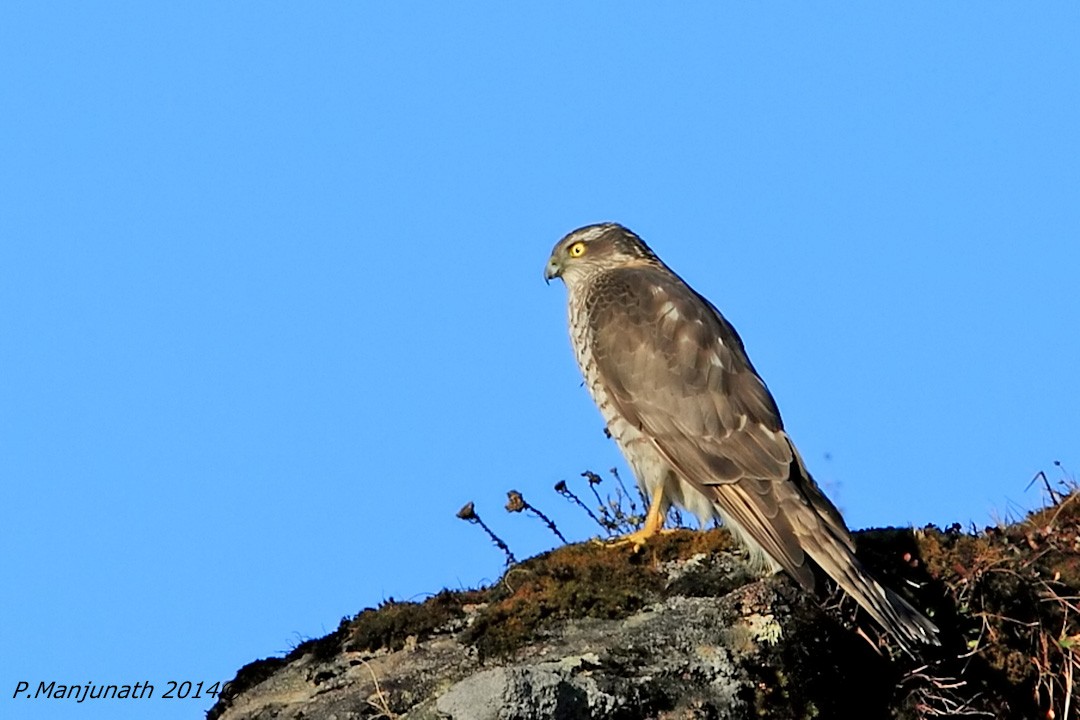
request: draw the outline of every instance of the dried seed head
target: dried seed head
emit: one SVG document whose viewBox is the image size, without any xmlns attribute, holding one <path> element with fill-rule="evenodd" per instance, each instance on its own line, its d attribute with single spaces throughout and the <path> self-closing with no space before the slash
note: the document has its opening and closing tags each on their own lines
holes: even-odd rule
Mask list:
<svg viewBox="0 0 1080 720">
<path fill-rule="evenodd" d="M 581 475 L 587 479 L 590 485 L 596 485 L 602 483 L 602 478 L 597 474 L 593 472 L 589 471 L 584 471 Z"/>
<path fill-rule="evenodd" d="M 512 490 L 507 492 L 508 502 L 505 507 L 508 512 L 514 512 L 514 513 L 523 511 L 527 506 L 520 492 Z"/>
<path fill-rule="evenodd" d="M 477 517 L 474 511 L 474 504 L 471 500 L 463 506 L 457 513 L 457 517 L 471 522 L 477 519 Z"/>
</svg>

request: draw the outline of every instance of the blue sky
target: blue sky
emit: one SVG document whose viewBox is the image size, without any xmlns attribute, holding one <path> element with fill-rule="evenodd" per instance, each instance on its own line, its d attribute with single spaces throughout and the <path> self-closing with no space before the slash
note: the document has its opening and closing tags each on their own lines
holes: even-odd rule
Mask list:
<svg viewBox="0 0 1080 720">
<path fill-rule="evenodd" d="M 0 567 L 0 716 L 15 718 L 200 718 L 208 700 L 70 703 L 11 697 L 18 680 L 111 683 L 229 680 L 240 666 L 336 628 L 340 618 L 389 598 L 406 599 L 497 579 L 502 555 L 454 513 L 468 499 L 521 558 L 553 545 L 540 523 L 502 511 L 506 490 L 518 489 L 576 539 L 595 529 L 550 489 L 556 481 L 622 463 L 579 379 L 565 333 L 564 289 L 541 281 L 549 249 L 567 230 L 604 219 L 626 223 L 735 323 L 811 469 L 853 525 L 987 523 L 1039 503 L 1032 476 L 1080 469 L 1080 292 L 1080 4 L 763 4 L 539 4 L 8 3 L 0 11 Z"/>
</svg>

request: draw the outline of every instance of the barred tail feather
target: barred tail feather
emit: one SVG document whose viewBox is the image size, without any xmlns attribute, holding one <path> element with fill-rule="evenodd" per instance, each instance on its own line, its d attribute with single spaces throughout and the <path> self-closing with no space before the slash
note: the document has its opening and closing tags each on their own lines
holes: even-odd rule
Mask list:
<svg viewBox="0 0 1080 720">
<path fill-rule="evenodd" d="M 850 551 L 838 543 L 819 555 L 822 547 L 806 548 L 814 561 L 882 627 L 892 634 L 903 650 L 912 655 L 916 654 L 914 650 L 919 645 L 940 645 L 938 628 L 924 615 L 897 593 L 879 583 Z"/>
</svg>

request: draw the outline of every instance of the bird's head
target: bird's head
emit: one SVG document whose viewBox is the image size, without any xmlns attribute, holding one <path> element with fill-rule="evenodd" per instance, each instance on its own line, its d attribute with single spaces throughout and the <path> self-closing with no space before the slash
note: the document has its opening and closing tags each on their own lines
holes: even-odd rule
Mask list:
<svg viewBox="0 0 1080 720">
<path fill-rule="evenodd" d="M 604 223 L 586 226 L 573 231 L 561 239 L 553 249 L 546 266 L 544 276 L 547 281 L 559 277 L 569 286 L 579 279 L 590 276 L 594 273 L 636 262 L 658 263 L 657 257 L 639 237 L 627 228 L 616 223 Z"/>
</svg>

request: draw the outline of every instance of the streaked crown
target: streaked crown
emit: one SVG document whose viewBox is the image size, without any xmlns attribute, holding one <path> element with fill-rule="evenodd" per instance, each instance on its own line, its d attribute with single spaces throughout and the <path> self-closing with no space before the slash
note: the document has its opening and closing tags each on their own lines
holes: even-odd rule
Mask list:
<svg viewBox="0 0 1080 720">
<path fill-rule="evenodd" d="M 555 249 L 562 247 L 568 248 L 579 242 L 586 243 L 590 254 L 596 255 L 600 254 L 640 259 L 658 260 L 657 256 L 639 236 L 621 224 L 610 222 L 584 226 L 569 233 L 556 244 Z"/>
<path fill-rule="evenodd" d="M 545 279 L 559 277 L 569 284 L 597 272 L 630 263 L 641 262 L 663 264 L 641 238 L 627 228 L 617 223 L 600 223 L 579 228 L 566 235 L 554 246 L 545 271 Z"/>
</svg>

